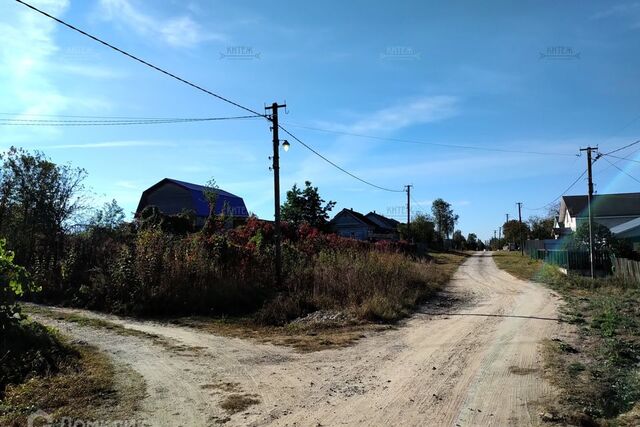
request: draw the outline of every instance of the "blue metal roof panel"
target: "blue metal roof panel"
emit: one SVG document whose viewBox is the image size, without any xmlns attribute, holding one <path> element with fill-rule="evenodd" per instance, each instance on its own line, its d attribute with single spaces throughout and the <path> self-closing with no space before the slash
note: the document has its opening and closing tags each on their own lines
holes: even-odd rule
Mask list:
<svg viewBox="0 0 640 427">
<path fill-rule="evenodd" d="M 168 178 L 165 178 L 166 181 L 180 186 L 190 191 L 191 193 L 193 204 L 196 215 L 205 217 L 209 215 L 209 203 L 204 194 L 209 187 L 204 186 Z M 248 217 L 248 211 L 242 198 L 233 194 L 220 189 L 215 189 L 218 196 L 216 202 L 215 212 L 221 214 L 226 202 L 229 206 L 234 217 Z"/>
</svg>

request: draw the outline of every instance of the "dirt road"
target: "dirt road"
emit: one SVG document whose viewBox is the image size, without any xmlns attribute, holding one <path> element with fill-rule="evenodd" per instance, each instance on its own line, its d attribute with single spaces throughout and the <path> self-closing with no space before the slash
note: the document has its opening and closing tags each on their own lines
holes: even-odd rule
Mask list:
<svg viewBox="0 0 640 427">
<path fill-rule="evenodd" d="M 182 347 L 172 350 L 143 337 L 126 336 L 105 330 L 42 318 L 43 322 L 56 326 L 73 337 L 94 344 L 112 356 L 115 362 L 128 364 L 146 379 L 148 396 L 142 403 L 141 417 L 154 426 L 201 426 L 225 422 L 229 425 L 288 425 L 311 426 L 358 425 L 475 426 L 536 425 L 540 423 L 537 403 L 553 397 L 554 391 L 541 377 L 540 339 L 554 336 L 562 326 L 556 321 L 558 297 L 542 286 L 518 280 L 497 268 L 489 254 L 480 253 L 464 261 L 440 301 L 427 306 L 398 329 L 372 335 L 349 348 L 302 354 L 288 348 L 255 343 L 251 341 L 210 335 L 193 329 L 81 312 L 87 316 L 100 317 L 129 328 L 159 335 Z M 259 403 L 231 416 L 219 405 L 234 394 L 254 394 Z"/>
</svg>

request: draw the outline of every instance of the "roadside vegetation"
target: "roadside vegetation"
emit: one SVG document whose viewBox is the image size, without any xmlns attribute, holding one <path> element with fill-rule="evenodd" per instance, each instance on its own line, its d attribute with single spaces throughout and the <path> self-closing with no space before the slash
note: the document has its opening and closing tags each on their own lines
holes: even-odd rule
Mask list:
<svg viewBox="0 0 640 427">
<path fill-rule="evenodd" d="M 198 228 L 192 212 L 167 217 L 154 206 L 147 207 L 134 223 L 125 223 L 123 211 L 114 200 L 100 209 L 88 210 L 83 183 L 85 171 L 66 165 L 56 165 L 41 154 L 12 149 L 3 155 L 0 178 L 0 235 L 6 236 L 8 247 L 15 252 L 17 264 L 24 265 L 41 292 L 25 291 L 25 298 L 32 301 L 85 308 L 126 315 L 156 317 L 195 315 L 208 316 L 249 316 L 258 324 L 279 326 L 318 310 L 345 311 L 358 320 L 392 322 L 405 316 L 446 282 L 449 277 L 437 260 L 426 254 L 417 255 L 416 246 L 405 241 L 368 243 L 324 233 L 334 201 L 325 202 L 312 184 L 306 181 L 304 189 L 296 187 L 289 191 L 284 205 L 282 230 L 283 280 L 279 285 L 275 281 L 273 224 L 253 218 L 239 222 L 230 215 L 211 213 L 203 228 Z M 446 236 L 457 219 L 448 203 L 440 200 L 434 215 L 438 236 Z M 204 193 L 211 206 L 216 206 L 216 191 Z"/>
<path fill-rule="evenodd" d="M 561 310 L 562 320 L 577 326 L 577 335 L 568 337 L 557 337 L 545 343 L 545 361 L 550 380 L 562 390 L 562 400 L 550 406 L 551 419 L 578 425 L 622 425 L 635 426 L 640 424 L 640 286 L 613 277 L 592 279 L 563 274 L 555 267 L 513 252 L 494 252 L 494 260 L 499 267 L 520 278 L 545 283 L 562 295 L 565 302 Z"/>
<path fill-rule="evenodd" d="M 16 301 L 25 291 L 36 292 L 37 288 L 33 285 L 24 269 L 14 264 L 12 252 L 5 250 L 5 242 L 0 240 L 0 425 L 26 425 L 27 417 L 39 409 L 58 419 L 65 417 L 86 420 L 94 419 L 100 410 L 111 407 L 111 413 L 128 414 L 142 394 L 144 386 L 135 394 L 133 388 L 121 394 L 117 392 L 114 381 L 114 369 L 105 356 L 88 346 L 70 344 L 55 331 L 25 317 Z"/>
</svg>

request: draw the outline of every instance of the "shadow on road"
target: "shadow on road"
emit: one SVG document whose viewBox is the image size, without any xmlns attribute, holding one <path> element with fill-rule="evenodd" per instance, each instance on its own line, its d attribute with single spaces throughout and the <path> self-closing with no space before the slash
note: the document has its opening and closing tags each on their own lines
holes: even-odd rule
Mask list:
<svg viewBox="0 0 640 427">
<path fill-rule="evenodd" d="M 541 317 L 535 316 L 511 315 L 492 314 L 474 313 L 451 313 L 435 312 L 421 311 L 418 313 L 423 314 L 437 316 L 465 316 L 488 317 L 516 318 L 529 319 L 551 321 L 555 321 L 561 323 L 565 322 L 562 319 L 558 318 Z"/>
</svg>

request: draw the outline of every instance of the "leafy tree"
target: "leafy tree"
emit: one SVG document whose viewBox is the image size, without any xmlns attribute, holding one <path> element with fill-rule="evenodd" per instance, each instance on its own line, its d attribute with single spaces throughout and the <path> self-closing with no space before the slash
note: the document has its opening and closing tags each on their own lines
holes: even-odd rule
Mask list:
<svg viewBox="0 0 640 427">
<path fill-rule="evenodd" d="M 511 220 L 504 223 L 502 228 L 504 239 L 507 243 L 516 243 L 520 244 L 521 238 L 526 240 L 530 234 L 530 230 L 528 224 L 524 221 L 521 226 L 519 220 Z"/>
<path fill-rule="evenodd" d="M 26 271 L 23 267 L 17 265 L 13 263 L 14 256 L 13 252 L 5 250 L 6 240 L 0 240 L 0 333 L 4 334 L 9 327 L 20 319 L 20 309 L 16 302 L 16 298 L 20 296 L 27 290 L 36 290 L 28 279 Z"/>
<path fill-rule="evenodd" d="M 402 238 L 406 240 L 411 240 L 416 243 L 422 243 L 429 244 L 434 241 L 435 233 L 435 225 L 433 220 L 430 216 L 423 214 L 417 214 L 412 220 L 408 232 L 406 224 L 399 224 L 398 230 Z"/>
<path fill-rule="evenodd" d="M 554 237 L 553 233 L 554 217 L 542 217 L 534 216 L 528 219 L 528 223 L 530 227 L 530 238 L 543 240 L 546 239 L 553 239 Z"/>
<path fill-rule="evenodd" d="M 442 238 L 448 238 L 459 218 L 453 211 L 450 204 L 439 197 L 432 204 L 432 211 L 437 231 Z"/>
<path fill-rule="evenodd" d="M 215 216 L 215 211 L 218 195 L 219 186 L 214 178 L 211 178 L 206 184 L 203 192 L 205 197 L 209 204 L 209 217 Z"/>
<path fill-rule="evenodd" d="M 453 245 L 454 249 L 461 250 L 465 250 L 467 247 L 467 242 L 464 236 L 463 235 L 461 230 L 456 230 L 453 234 L 452 238 L 453 242 Z"/>
<path fill-rule="evenodd" d="M 7 246 L 15 251 L 16 262 L 33 270 L 35 260 L 41 265 L 55 265 L 62 255 L 65 232 L 76 223 L 80 215 L 85 211 L 83 182 L 86 176 L 86 171 L 80 168 L 74 168 L 68 165 L 56 165 L 39 152 L 31 153 L 13 147 L 0 156 L 3 163 L 0 169 L 0 234 L 7 239 Z"/>
<path fill-rule="evenodd" d="M 287 198 L 281 209 L 281 216 L 282 220 L 298 225 L 304 222 L 312 226 L 322 229 L 327 225 L 329 216 L 328 213 L 332 210 L 337 202 L 331 201 L 325 202 L 319 194 L 317 187 L 313 187 L 310 181 L 305 181 L 305 189 L 300 189 L 295 183 L 292 188 L 287 193 Z"/>
<path fill-rule="evenodd" d="M 479 241 L 476 234 L 474 233 L 469 233 L 467 238 L 466 240 L 468 249 L 473 250 L 478 250 L 479 248 Z"/>
<path fill-rule="evenodd" d="M 108 230 L 114 230 L 124 223 L 125 215 L 123 208 L 118 205 L 117 201 L 114 199 L 110 202 L 104 203 L 103 208 L 97 210 L 88 222 L 91 228 L 100 228 Z"/>
<path fill-rule="evenodd" d="M 594 221 L 592 230 L 594 246 L 594 250 L 609 252 L 621 257 L 634 257 L 632 247 L 629 242 L 623 239 L 618 239 L 607 227 Z M 578 226 L 575 232 L 570 235 L 566 240 L 564 244 L 566 248 L 589 251 L 589 224 L 587 220 Z"/>
</svg>

